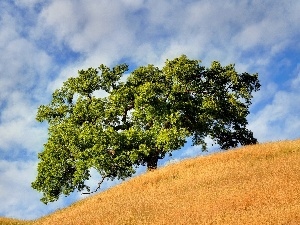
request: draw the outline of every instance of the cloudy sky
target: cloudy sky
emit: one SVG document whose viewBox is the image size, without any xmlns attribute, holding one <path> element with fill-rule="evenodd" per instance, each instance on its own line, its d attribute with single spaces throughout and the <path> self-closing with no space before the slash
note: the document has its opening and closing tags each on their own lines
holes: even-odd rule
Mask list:
<svg viewBox="0 0 300 225">
<path fill-rule="evenodd" d="M 82 197 L 77 193 L 45 206 L 39 200 L 41 195 L 29 187 L 36 175 L 37 153 L 41 151 L 47 139 L 47 124 L 40 124 L 34 120 L 38 106 L 49 102 L 52 92 L 62 84 L 69 76 L 76 76 L 78 70 L 98 66 L 102 63 L 111 66 L 127 62 L 132 68 L 147 64 L 162 65 L 164 61 L 185 54 L 190 58 L 202 60 L 203 65 L 209 66 L 212 60 L 218 60 L 224 65 L 235 62 L 238 72 L 258 73 L 262 88 L 254 97 L 249 118 L 249 127 L 260 142 L 299 138 L 300 134 L 300 48 L 300 1 L 288 0 L 213 0 L 117 0 L 113 1 L 105 0 L 0 0 L 0 182 L 0 216 L 13 217 L 23 219 L 34 219 L 68 205 Z M 199 148 L 188 146 L 176 153 L 175 157 L 168 160 L 175 160 L 200 154 Z M 106 183 L 104 188 L 112 184 Z"/>
</svg>

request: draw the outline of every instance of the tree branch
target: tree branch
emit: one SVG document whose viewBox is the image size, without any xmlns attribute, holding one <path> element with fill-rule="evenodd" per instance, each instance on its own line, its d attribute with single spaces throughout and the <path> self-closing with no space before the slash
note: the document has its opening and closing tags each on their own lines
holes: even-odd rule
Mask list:
<svg viewBox="0 0 300 225">
<path fill-rule="evenodd" d="M 94 191 L 90 192 L 85 192 L 81 194 L 92 194 L 98 191 L 99 190 L 101 185 L 107 177 L 110 177 L 107 175 L 101 178 L 103 179 L 99 182 L 98 181 L 98 186 Z"/>
</svg>

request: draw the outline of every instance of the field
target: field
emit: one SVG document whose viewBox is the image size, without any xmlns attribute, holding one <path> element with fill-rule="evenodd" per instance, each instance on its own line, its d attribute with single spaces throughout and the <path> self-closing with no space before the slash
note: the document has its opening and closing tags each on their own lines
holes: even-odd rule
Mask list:
<svg viewBox="0 0 300 225">
<path fill-rule="evenodd" d="M 33 223 L 30 221 L 25 221 L 13 219 L 5 218 L 0 218 L 0 225 L 30 225 Z"/>
<path fill-rule="evenodd" d="M 66 208 L 34 221 L 19 224 L 47 225 L 60 224 L 129 224 L 243 224 L 300 224 L 300 140 L 294 140 L 254 145 L 201 157 L 186 160 L 161 168 L 156 171 L 143 174 L 108 190 L 80 201 Z M 1 224 L 15 224 L 13 223 L 5 223 Z"/>
</svg>

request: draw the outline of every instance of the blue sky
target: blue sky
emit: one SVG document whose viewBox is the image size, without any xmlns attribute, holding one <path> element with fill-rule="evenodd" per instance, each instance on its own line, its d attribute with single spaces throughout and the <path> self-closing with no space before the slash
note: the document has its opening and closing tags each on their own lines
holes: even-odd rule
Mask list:
<svg viewBox="0 0 300 225">
<path fill-rule="evenodd" d="M 185 53 L 189 58 L 201 59 L 204 66 L 209 66 L 212 60 L 218 60 L 224 65 L 235 62 L 237 70 L 241 72 L 258 73 L 262 86 L 260 91 L 255 93 L 249 116 L 249 127 L 260 142 L 264 142 L 299 138 L 300 134 L 300 24 L 300 1 L 288 0 L 283 1 L 279 0 L 213 0 L 117 0 L 113 1 L 103 0 L 1 0 L 0 5 L 0 179 L 0 216 L 13 217 L 23 219 L 34 219 L 63 207 L 81 198 L 80 193 L 75 193 L 68 197 L 46 206 L 39 201 L 41 195 L 29 187 L 36 175 L 37 153 L 41 151 L 47 139 L 47 124 L 39 124 L 35 119 L 37 107 L 42 104 L 47 104 L 53 91 L 61 85 L 69 76 L 76 76 L 78 70 L 97 66 L 102 63 L 112 66 L 118 63 L 129 63 L 131 68 L 147 64 L 162 66 L 166 59 L 172 59 Z M 199 148 L 187 146 L 175 154 L 171 160 L 176 160 L 201 154 Z M 104 183 L 104 188 L 116 183 Z M 97 175 L 91 181 L 97 183 Z"/>
</svg>

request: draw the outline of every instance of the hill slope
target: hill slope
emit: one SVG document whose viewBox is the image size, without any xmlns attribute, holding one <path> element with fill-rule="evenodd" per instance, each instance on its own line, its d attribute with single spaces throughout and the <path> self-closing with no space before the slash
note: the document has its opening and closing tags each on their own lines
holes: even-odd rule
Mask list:
<svg viewBox="0 0 300 225">
<path fill-rule="evenodd" d="M 0 217 L 0 225 L 31 225 L 32 223 L 32 221 L 17 220 L 17 219 L 6 218 Z"/>
<path fill-rule="evenodd" d="M 156 171 L 147 173 L 132 179 L 108 190 L 78 202 L 69 207 L 37 220 L 33 224 L 126 224 L 300 224 L 300 140 L 296 140 L 247 146 L 239 149 L 187 160 L 167 166 Z"/>
</svg>

